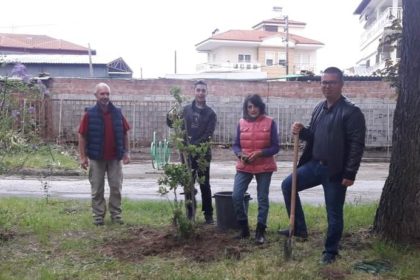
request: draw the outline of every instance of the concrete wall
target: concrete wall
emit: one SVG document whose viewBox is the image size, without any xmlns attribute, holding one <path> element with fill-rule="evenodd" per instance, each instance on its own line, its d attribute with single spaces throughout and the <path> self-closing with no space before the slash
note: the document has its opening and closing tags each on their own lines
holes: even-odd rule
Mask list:
<svg viewBox="0 0 420 280">
<path fill-rule="evenodd" d="M 95 104 L 94 87 L 99 82 L 107 82 L 111 88 L 111 98 L 117 105 L 122 107 L 123 111 L 132 127 L 130 135 L 133 145 L 149 145 L 155 130 L 159 139 L 169 137 L 169 132 L 165 120 L 166 112 L 171 108 L 173 100 L 169 93 L 170 89 L 175 86 L 180 87 L 185 97 L 189 100 L 193 100 L 193 81 L 187 80 L 158 79 L 148 80 L 110 80 L 61 78 L 50 81 L 50 90 L 52 99 L 53 116 L 52 120 L 53 133 L 50 137 L 64 141 L 75 141 L 79 122 L 85 107 Z M 214 140 L 219 143 L 229 144 L 235 135 L 238 121 L 242 114 L 242 103 L 245 96 L 252 93 L 259 93 L 267 104 L 269 115 L 275 119 L 279 129 L 282 144 L 290 144 L 290 125 L 294 121 L 308 122 L 313 108 L 323 97 L 320 90 L 319 82 L 286 82 L 207 80 L 209 92 L 208 103 L 217 113 L 218 119 Z M 395 108 L 396 99 L 394 91 L 387 83 L 375 81 L 347 81 L 342 92 L 361 107 L 365 115 L 368 130 L 367 137 L 367 145 L 373 147 L 387 147 L 391 145 L 393 112 Z"/>
</svg>

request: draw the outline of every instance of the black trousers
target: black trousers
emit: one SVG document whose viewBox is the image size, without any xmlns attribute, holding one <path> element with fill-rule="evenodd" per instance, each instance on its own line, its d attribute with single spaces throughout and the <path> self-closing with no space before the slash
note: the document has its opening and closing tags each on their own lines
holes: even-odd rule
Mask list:
<svg viewBox="0 0 420 280">
<path fill-rule="evenodd" d="M 194 179 L 194 181 L 198 179 L 203 177 L 203 183 L 200 183 L 200 187 L 202 202 L 202 212 L 203 210 L 205 216 L 213 216 L 212 196 L 210 182 L 210 160 L 207 162 L 209 163 L 205 170 L 200 170 L 198 166 L 198 161 L 193 158 L 191 158 L 191 165 L 193 174 L 192 175 Z"/>
</svg>

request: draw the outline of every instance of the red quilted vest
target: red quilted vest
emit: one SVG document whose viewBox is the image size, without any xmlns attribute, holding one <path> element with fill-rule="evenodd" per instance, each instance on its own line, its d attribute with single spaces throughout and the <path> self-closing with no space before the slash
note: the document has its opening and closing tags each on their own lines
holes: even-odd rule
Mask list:
<svg viewBox="0 0 420 280">
<path fill-rule="evenodd" d="M 261 150 L 270 146 L 271 144 L 271 132 L 272 118 L 264 115 L 257 118 L 257 120 L 251 122 L 244 119 L 240 119 L 240 143 L 243 155 L 248 155 L 253 152 Z M 268 157 L 261 157 L 255 160 L 254 162 L 246 164 L 239 160 L 237 161 L 236 168 L 239 171 L 241 171 L 254 174 L 259 173 L 269 172 L 273 172 L 277 170 L 277 166 L 273 155 Z"/>
</svg>

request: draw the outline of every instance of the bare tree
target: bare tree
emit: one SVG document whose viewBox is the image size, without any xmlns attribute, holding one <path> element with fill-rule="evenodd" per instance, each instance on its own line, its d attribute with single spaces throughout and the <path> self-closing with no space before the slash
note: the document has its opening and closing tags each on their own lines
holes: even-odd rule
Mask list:
<svg viewBox="0 0 420 280">
<path fill-rule="evenodd" d="M 420 25 L 417 21 L 420 17 L 420 0 L 402 0 L 403 16 L 402 53 L 399 71 L 400 85 L 393 125 L 392 151 L 389 175 L 385 183 L 374 223 L 374 230 L 385 239 L 404 244 L 420 243 Z"/>
</svg>

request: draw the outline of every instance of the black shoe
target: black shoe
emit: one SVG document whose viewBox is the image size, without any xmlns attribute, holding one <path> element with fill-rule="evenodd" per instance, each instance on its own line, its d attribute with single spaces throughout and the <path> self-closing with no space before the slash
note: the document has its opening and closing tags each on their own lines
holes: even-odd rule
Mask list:
<svg viewBox="0 0 420 280">
<path fill-rule="evenodd" d="M 320 260 L 320 264 L 322 265 L 326 265 L 331 264 L 336 261 L 336 255 L 329 253 L 323 253 L 321 258 Z"/>
<path fill-rule="evenodd" d="M 104 220 L 101 218 L 96 218 L 95 220 L 94 218 L 93 224 L 97 226 L 103 226 L 104 224 Z"/>
<path fill-rule="evenodd" d="M 263 245 L 266 240 L 265 236 L 265 232 L 266 226 L 258 222 L 255 235 L 255 242 L 259 245 Z"/>
<path fill-rule="evenodd" d="M 294 234 L 293 235 L 298 238 L 299 238 L 303 241 L 307 241 L 308 237 L 308 233 L 306 232 L 294 232 Z M 280 230 L 279 229 L 278 234 L 288 237 L 289 237 L 289 229 L 282 229 L 284 230 Z"/>
<path fill-rule="evenodd" d="M 214 224 L 214 220 L 212 215 L 205 215 L 205 224 L 212 225 Z"/>
<path fill-rule="evenodd" d="M 240 220 L 242 221 L 238 221 L 241 230 L 238 236 L 235 237 L 235 239 L 246 239 L 250 237 L 250 233 L 249 229 L 248 220 Z"/>
<path fill-rule="evenodd" d="M 241 230 L 241 232 L 234 238 L 237 239 L 248 239 L 250 237 L 250 233 L 248 228 L 248 231 L 245 231 Z"/>
</svg>

